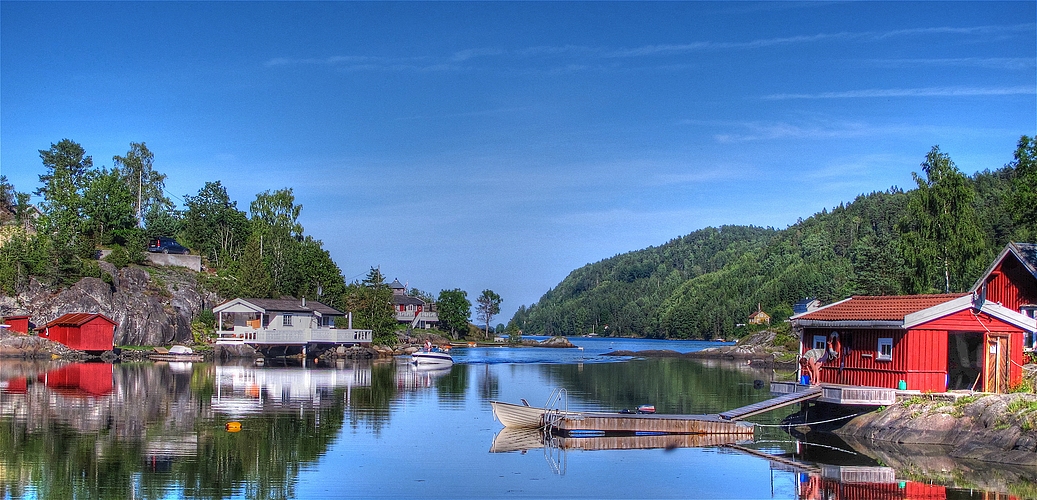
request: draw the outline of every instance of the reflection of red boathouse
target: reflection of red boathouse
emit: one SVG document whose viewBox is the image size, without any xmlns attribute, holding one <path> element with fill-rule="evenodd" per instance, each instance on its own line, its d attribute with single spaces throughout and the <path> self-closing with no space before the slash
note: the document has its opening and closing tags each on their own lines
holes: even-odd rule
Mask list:
<svg viewBox="0 0 1037 500">
<path fill-rule="evenodd" d="M 110 393 L 113 389 L 113 365 L 105 363 L 75 363 L 40 375 L 36 378 L 54 392 L 67 396 L 93 397 L 100 396 Z"/>
<path fill-rule="evenodd" d="M 845 482 L 813 474 L 801 473 L 799 479 L 799 498 L 803 500 L 819 500 L 823 499 L 842 500 L 943 500 L 947 498 L 947 489 L 943 486 L 911 481 L 900 481 L 881 483 L 859 482 L 861 483 Z"/>
</svg>

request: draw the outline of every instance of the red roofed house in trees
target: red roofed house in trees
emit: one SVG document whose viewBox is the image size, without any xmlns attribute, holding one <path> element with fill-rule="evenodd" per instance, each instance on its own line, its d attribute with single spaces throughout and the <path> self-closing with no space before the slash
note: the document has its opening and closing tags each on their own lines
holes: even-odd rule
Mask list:
<svg viewBox="0 0 1037 500">
<path fill-rule="evenodd" d="M 44 325 L 40 331 L 39 336 L 61 343 L 73 349 L 83 351 L 105 351 L 112 350 L 114 346 L 114 335 L 116 324 L 113 320 L 101 314 L 79 313 L 68 313 Z"/>
<path fill-rule="evenodd" d="M 934 392 L 970 388 L 990 392 L 1005 392 L 1022 380 L 1023 346 L 1024 335 L 1037 329 L 1035 320 L 1015 310 L 984 299 L 982 293 L 902 296 L 857 296 L 792 317 L 793 324 L 801 333 L 801 352 L 823 345 L 833 332 L 838 332 L 841 345 L 840 356 L 823 364 L 819 378 L 821 383 L 890 388 L 898 388 Z"/>
</svg>

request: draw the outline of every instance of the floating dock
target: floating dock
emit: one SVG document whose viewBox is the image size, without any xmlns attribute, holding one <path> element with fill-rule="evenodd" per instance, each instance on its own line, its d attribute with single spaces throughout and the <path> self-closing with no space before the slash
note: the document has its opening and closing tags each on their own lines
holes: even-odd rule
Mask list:
<svg viewBox="0 0 1037 500">
<path fill-rule="evenodd" d="M 725 420 L 730 420 L 735 421 L 769 411 L 793 404 L 819 398 L 822 394 L 822 388 L 817 386 L 807 388 L 798 392 L 791 392 L 763 401 L 720 413 L 719 417 Z"/>
<path fill-rule="evenodd" d="M 754 431 L 754 424 L 747 422 L 725 420 L 716 415 L 679 415 L 645 414 L 593 413 L 576 413 L 574 414 L 561 414 L 547 422 L 550 427 L 563 433 L 576 434 L 592 432 L 614 433 L 705 434 L 746 436 L 752 438 Z"/>
</svg>

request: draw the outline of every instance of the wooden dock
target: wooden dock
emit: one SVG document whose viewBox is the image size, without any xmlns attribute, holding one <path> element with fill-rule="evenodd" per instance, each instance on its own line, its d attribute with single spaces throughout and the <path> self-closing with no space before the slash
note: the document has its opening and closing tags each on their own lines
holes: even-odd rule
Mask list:
<svg viewBox="0 0 1037 500">
<path fill-rule="evenodd" d="M 587 413 L 560 415 L 548 424 L 553 428 L 564 433 L 577 434 L 583 432 L 624 433 L 699 434 L 735 435 L 752 437 L 755 424 L 721 419 L 716 415 L 673 415 L 651 414 Z"/>
<path fill-rule="evenodd" d="M 881 406 L 895 404 L 898 391 L 894 389 L 886 388 L 832 384 L 820 384 L 821 392 L 818 402 L 847 405 Z M 799 393 L 810 390 L 819 386 L 807 386 L 791 382 L 771 382 L 771 394 L 784 394 Z"/>
<path fill-rule="evenodd" d="M 822 394 L 822 388 L 815 386 L 796 392 L 785 393 L 774 398 L 724 412 L 719 414 L 720 418 L 734 421 L 777 409 L 789 405 L 819 398 Z"/>
<path fill-rule="evenodd" d="M 746 436 L 723 434 L 719 435 L 705 434 L 665 434 L 643 435 L 585 435 L 581 434 L 577 437 L 550 434 L 537 429 L 504 428 L 495 436 L 490 452 L 497 453 L 520 451 L 541 448 L 556 448 L 564 450 L 598 451 L 603 450 L 665 449 L 736 445 L 751 442 L 751 438 Z"/>
</svg>

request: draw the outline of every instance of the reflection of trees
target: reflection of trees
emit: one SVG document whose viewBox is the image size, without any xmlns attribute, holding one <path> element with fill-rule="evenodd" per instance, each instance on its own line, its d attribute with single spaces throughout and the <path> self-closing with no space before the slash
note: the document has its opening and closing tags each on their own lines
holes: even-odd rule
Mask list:
<svg viewBox="0 0 1037 500">
<path fill-rule="evenodd" d="M 660 413 L 687 414 L 704 414 L 717 413 L 767 399 L 771 397 L 765 386 L 758 388 L 754 387 L 754 379 L 770 379 L 770 373 L 740 369 L 734 365 L 711 366 L 699 361 L 673 358 L 634 360 L 621 363 L 592 363 L 581 365 L 543 365 L 542 369 L 561 381 L 558 385 L 566 387 L 571 397 L 580 393 L 582 398 L 600 403 L 603 407 L 613 409 L 632 408 L 642 404 L 654 404 Z"/>
<path fill-rule="evenodd" d="M 344 388 L 317 390 L 317 401 L 292 413 L 259 414 L 241 420 L 242 432 L 230 433 L 223 428 L 227 417 L 215 414 L 210 406 L 214 374 L 212 364 L 174 365 L 148 364 L 114 365 L 112 392 L 100 397 L 79 397 L 65 387 L 60 394 L 39 383 L 28 382 L 24 393 L 0 393 L 0 496 L 55 498 L 161 498 L 181 490 L 185 496 L 200 498 L 223 498 L 244 490 L 247 498 L 285 498 L 293 496 L 294 483 L 301 465 L 316 461 L 343 426 L 347 396 Z M 394 388 L 390 369 L 389 383 L 353 391 L 353 406 L 383 401 L 386 410 Z M 48 365 L 36 370 L 40 374 L 60 365 Z"/>
<path fill-rule="evenodd" d="M 395 363 L 376 363 L 371 365 L 371 383 L 369 388 L 355 388 L 351 391 L 348 404 L 349 413 L 348 415 L 350 427 L 356 430 L 363 421 L 377 435 L 388 422 L 391 414 L 390 407 L 398 392 L 396 370 Z"/>
<path fill-rule="evenodd" d="M 478 388 L 480 398 L 484 400 L 494 400 L 498 399 L 499 389 L 499 379 L 494 371 L 490 371 L 490 364 L 484 364 L 480 370 L 483 373 L 478 377 Z"/>
<path fill-rule="evenodd" d="M 460 365 L 454 364 L 449 373 L 436 379 L 437 395 L 441 401 L 458 403 L 464 401 L 469 379 L 469 365 Z"/>
</svg>

